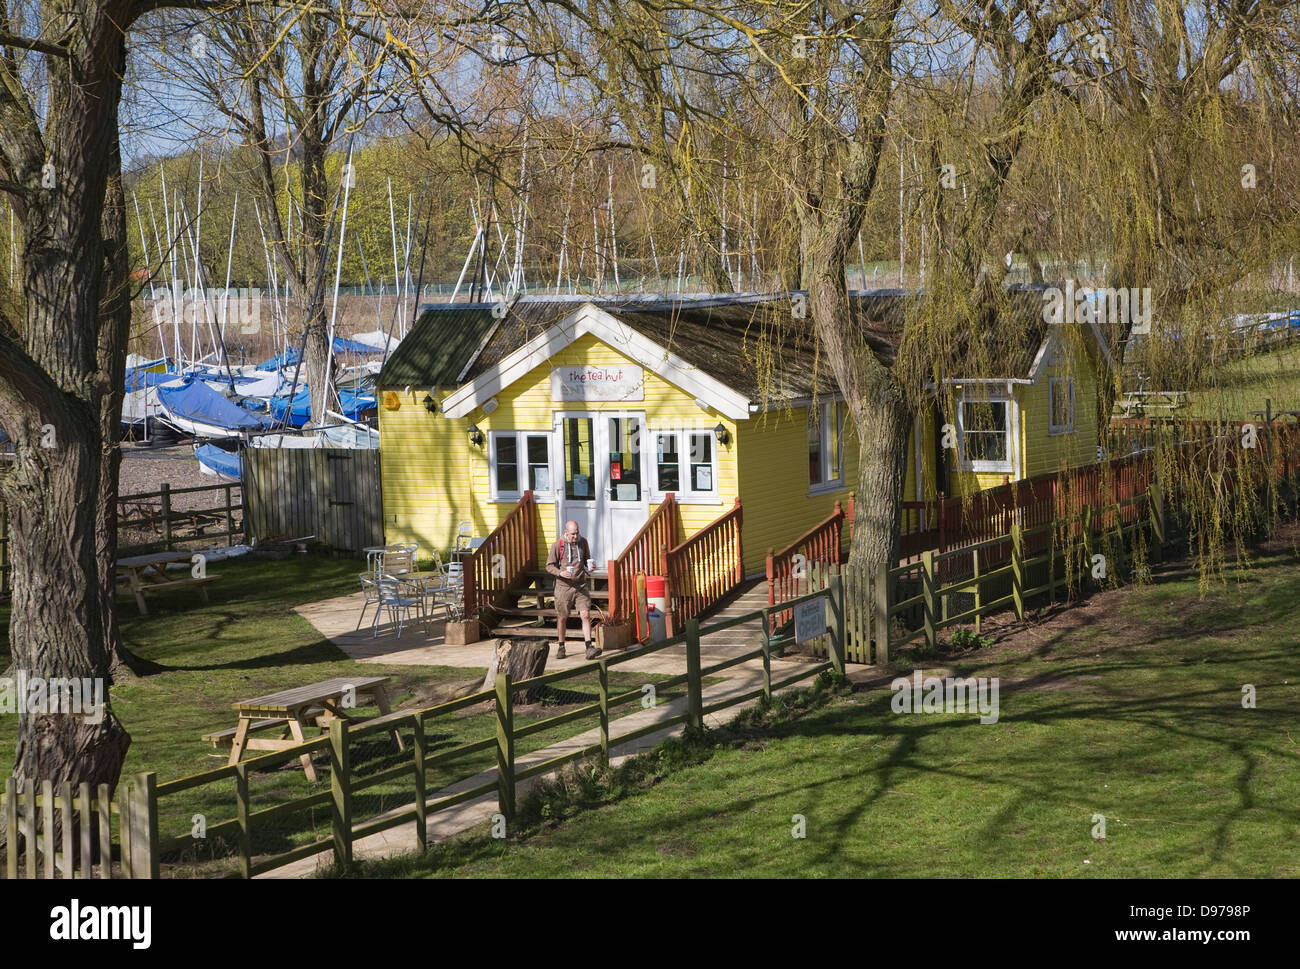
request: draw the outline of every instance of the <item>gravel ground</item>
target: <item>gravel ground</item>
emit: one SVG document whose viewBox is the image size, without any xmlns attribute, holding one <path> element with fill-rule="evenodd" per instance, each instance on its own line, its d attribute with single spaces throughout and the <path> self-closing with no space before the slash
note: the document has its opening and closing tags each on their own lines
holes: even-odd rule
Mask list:
<svg viewBox="0 0 1300 969">
<path fill-rule="evenodd" d="M 220 479 L 202 472 L 189 443 L 160 447 L 123 442 L 121 446 L 123 458 L 119 475 L 119 495 L 124 498 L 132 495 L 159 491 L 164 481 L 173 489 L 214 486 L 221 483 Z M 224 493 L 219 490 L 200 493 L 174 495 L 170 501 L 173 512 L 217 509 L 224 516 Z M 157 541 L 159 536 L 149 528 L 136 529 L 122 522 L 120 540 L 125 546 Z M 178 537 L 193 531 L 186 523 L 177 523 L 173 526 Z M 238 506 L 241 493 L 237 487 L 232 492 L 232 501 Z M 238 529 L 241 516 L 237 509 L 234 517 Z M 224 523 L 208 531 L 224 530 Z M 156 496 L 147 500 L 154 502 L 159 500 Z M 216 541 L 224 545 L 224 537 Z"/>
</svg>

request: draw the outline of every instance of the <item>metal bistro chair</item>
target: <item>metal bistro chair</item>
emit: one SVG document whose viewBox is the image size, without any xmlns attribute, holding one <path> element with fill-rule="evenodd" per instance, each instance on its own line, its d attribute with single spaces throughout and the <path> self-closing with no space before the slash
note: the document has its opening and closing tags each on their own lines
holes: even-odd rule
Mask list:
<svg viewBox="0 0 1300 969">
<path fill-rule="evenodd" d="M 409 544 L 394 545 L 384 556 L 383 565 L 383 571 L 391 575 L 406 573 L 415 571 L 416 555 L 419 545 Z"/>
<path fill-rule="evenodd" d="M 462 521 L 458 523 L 456 539 L 452 551 L 453 556 L 459 555 L 463 554 L 471 549 L 470 543 L 475 535 L 473 535 L 474 527 L 472 521 Z"/>
<path fill-rule="evenodd" d="M 365 597 L 362 609 L 357 622 L 356 630 L 359 630 L 364 618 L 364 613 L 371 604 L 376 605 L 377 611 L 380 598 L 377 580 L 380 573 L 376 571 L 368 571 L 357 574 Z"/>
<path fill-rule="evenodd" d="M 462 561 L 452 560 L 445 564 L 441 583 L 434 591 L 434 606 L 441 605 L 446 606 L 448 621 L 459 621 L 463 619 L 464 579 L 464 566 Z"/>
<path fill-rule="evenodd" d="M 394 576 L 387 573 L 381 573 L 376 580 L 379 596 L 379 603 L 372 626 L 372 638 L 376 637 L 380 613 L 387 611 L 391 619 L 397 626 L 397 638 L 400 639 L 405 620 L 412 607 L 422 607 L 422 600 L 401 595 L 401 582 Z"/>
</svg>

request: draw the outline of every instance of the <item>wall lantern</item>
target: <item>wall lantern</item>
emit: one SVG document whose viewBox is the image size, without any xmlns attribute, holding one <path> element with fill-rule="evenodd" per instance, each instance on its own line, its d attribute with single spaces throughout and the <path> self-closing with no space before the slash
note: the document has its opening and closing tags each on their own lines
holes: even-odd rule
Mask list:
<svg viewBox="0 0 1300 969">
<path fill-rule="evenodd" d="M 468 432 L 470 442 L 476 446 L 482 446 L 484 441 L 484 436 L 481 430 L 475 425 L 470 425 Z"/>
<path fill-rule="evenodd" d="M 730 442 L 730 435 L 727 429 L 722 423 L 718 423 L 713 430 L 715 437 L 719 443 L 725 446 Z"/>
<path fill-rule="evenodd" d="M 430 394 L 426 394 L 423 399 L 423 403 L 427 411 L 431 414 L 437 414 L 437 403 Z"/>
</svg>

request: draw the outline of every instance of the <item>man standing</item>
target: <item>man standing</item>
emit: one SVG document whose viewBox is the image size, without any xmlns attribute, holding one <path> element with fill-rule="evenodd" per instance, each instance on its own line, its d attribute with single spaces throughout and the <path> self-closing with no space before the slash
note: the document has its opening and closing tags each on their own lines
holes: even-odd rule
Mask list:
<svg viewBox="0 0 1300 969">
<path fill-rule="evenodd" d="M 554 601 L 557 613 L 558 659 L 566 658 L 565 641 L 567 621 L 575 604 L 581 617 L 586 648 L 585 658 L 592 661 L 603 652 L 593 646 L 590 617 L 591 599 L 587 581 L 589 573 L 590 550 L 586 539 L 581 536 L 578 524 L 574 521 L 566 521 L 563 537 L 551 547 L 546 563 L 546 571 L 555 577 Z"/>
</svg>

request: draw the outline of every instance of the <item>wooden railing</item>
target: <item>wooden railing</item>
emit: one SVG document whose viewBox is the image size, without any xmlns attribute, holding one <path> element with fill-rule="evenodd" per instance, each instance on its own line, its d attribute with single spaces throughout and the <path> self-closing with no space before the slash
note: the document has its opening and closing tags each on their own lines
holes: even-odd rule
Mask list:
<svg viewBox="0 0 1300 969">
<path fill-rule="evenodd" d="M 537 568 L 537 543 L 536 539 L 537 513 L 532 491 L 526 491 L 502 522 L 464 562 L 464 614 L 467 621 L 475 621 L 513 587 L 527 572 Z"/>
<path fill-rule="evenodd" d="M 627 621 L 636 614 L 636 591 L 635 578 L 638 573 L 653 574 L 662 565 L 661 554 L 664 547 L 671 548 L 677 544 L 677 505 L 674 493 L 668 493 L 660 505 L 617 558 L 608 562 L 609 600 L 609 620 L 611 624 Z"/>
<path fill-rule="evenodd" d="M 661 557 L 661 568 L 666 581 L 665 596 L 668 601 L 667 631 L 670 636 L 687 620 L 699 615 L 743 580 L 741 535 L 742 515 L 741 500 L 737 496 L 733 507 L 699 532 L 675 547 L 664 546 Z"/>
<path fill-rule="evenodd" d="M 806 588 L 810 566 L 829 567 L 843 562 L 842 540 L 845 524 L 852 521 L 853 498 L 850 498 L 849 513 L 845 512 L 840 503 L 836 501 L 832 514 L 781 550 L 769 550 L 766 560 L 766 576 L 768 584 L 768 606 L 777 606 L 802 594 L 801 589 Z M 785 611 L 778 614 L 780 622 L 785 623 L 790 617 Z"/>
</svg>

